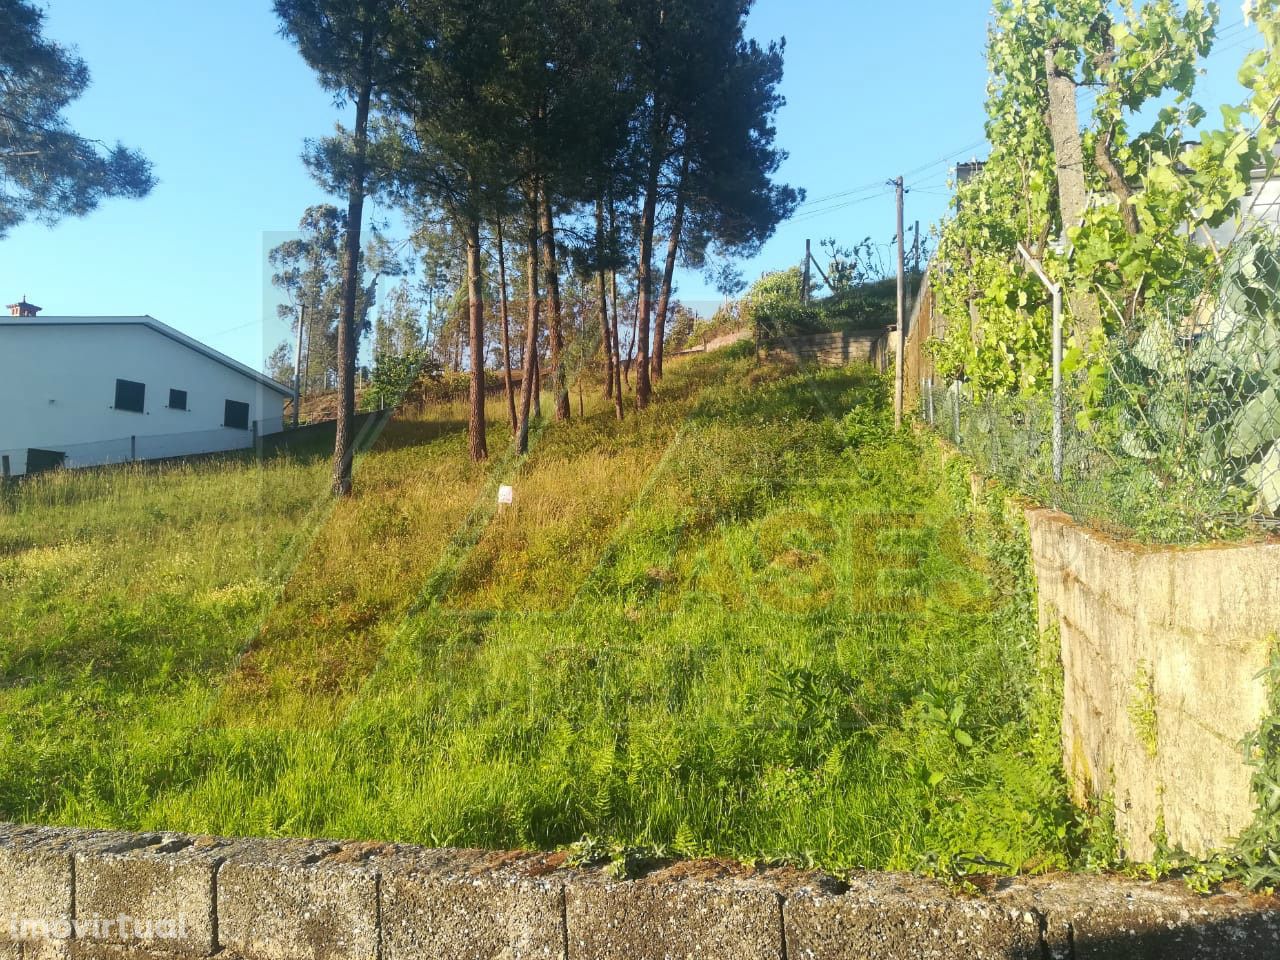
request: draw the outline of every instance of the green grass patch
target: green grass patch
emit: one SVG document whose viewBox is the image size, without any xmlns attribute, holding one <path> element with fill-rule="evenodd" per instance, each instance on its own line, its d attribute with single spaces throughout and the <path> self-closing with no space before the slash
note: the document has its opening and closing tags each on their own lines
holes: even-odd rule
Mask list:
<svg viewBox="0 0 1280 960">
<path fill-rule="evenodd" d="M 1022 532 L 999 500 L 973 505 L 966 478 L 928 440 L 892 431 L 884 381 L 868 367 L 800 374 L 764 367 L 740 350 L 673 363 L 652 410 L 619 423 L 598 395 L 572 423 L 545 425 L 528 457 L 467 463 L 462 434 L 427 415 L 395 421 L 358 465 L 356 496 L 330 507 L 324 459 L 233 462 L 51 476 L 12 490 L 0 516 L 0 622 L 0 818 L 240 834 L 347 836 L 432 844 L 557 848 L 590 836 L 602 844 L 846 868 L 858 866 L 946 871 L 1048 869 L 1071 864 L 1079 838 L 1058 772 L 1052 665 L 1041 661 Z M 515 486 L 511 508 L 491 504 L 497 482 Z"/>
</svg>

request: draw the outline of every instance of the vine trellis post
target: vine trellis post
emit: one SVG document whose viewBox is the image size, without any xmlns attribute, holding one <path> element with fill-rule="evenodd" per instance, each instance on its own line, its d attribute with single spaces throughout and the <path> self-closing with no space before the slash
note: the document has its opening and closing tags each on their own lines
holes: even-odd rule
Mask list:
<svg viewBox="0 0 1280 960">
<path fill-rule="evenodd" d="M 1022 243 L 1018 243 L 1018 251 L 1052 296 L 1052 467 L 1054 483 L 1061 484 L 1063 474 L 1063 400 L 1062 377 L 1063 339 L 1062 320 L 1062 287 L 1049 278 L 1042 265 L 1025 247 Z"/>
</svg>

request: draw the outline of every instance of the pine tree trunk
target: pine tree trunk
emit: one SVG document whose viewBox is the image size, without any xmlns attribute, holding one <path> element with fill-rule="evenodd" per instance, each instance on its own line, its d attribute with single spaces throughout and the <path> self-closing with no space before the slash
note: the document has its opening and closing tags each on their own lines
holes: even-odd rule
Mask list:
<svg viewBox="0 0 1280 960">
<path fill-rule="evenodd" d="M 355 320 L 359 280 L 362 218 L 364 201 L 368 119 L 372 92 L 372 82 L 366 81 L 357 96 L 354 132 L 354 152 L 350 177 L 343 271 L 343 284 L 338 336 L 339 402 L 335 434 L 332 487 L 335 496 L 347 496 L 351 493 L 354 443 L 356 341 Z"/>
<path fill-rule="evenodd" d="M 548 292 L 549 304 L 550 376 L 556 421 L 562 421 L 570 419 L 571 410 L 566 373 L 563 367 L 563 316 L 558 269 L 558 253 L 555 235 L 553 214 L 547 189 L 544 183 L 540 192 L 540 214 L 542 229 L 542 251 L 544 263 L 545 283 Z"/>
<path fill-rule="evenodd" d="M 541 397 L 542 393 L 541 366 L 540 358 L 535 350 L 534 361 L 534 383 L 533 406 L 535 418 L 541 418 L 542 414 Z"/>
<path fill-rule="evenodd" d="M 610 400 L 613 396 L 613 350 L 605 271 L 603 265 L 605 246 L 604 204 L 602 198 L 596 202 L 596 249 L 598 289 L 602 327 L 602 341 L 606 362 L 605 397 Z"/>
<path fill-rule="evenodd" d="M 619 419 L 623 418 L 623 402 L 622 377 L 623 367 L 619 326 L 619 313 L 617 279 L 617 273 L 615 269 L 611 273 L 612 296 L 611 294 L 612 310 L 611 330 L 613 337 L 613 346 L 614 350 L 613 361 L 615 415 Z"/>
<path fill-rule="evenodd" d="M 527 242 L 527 311 L 519 417 L 517 436 L 517 449 L 520 454 L 527 453 L 528 446 L 530 409 L 535 391 L 535 378 L 537 374 L 537 342 L 539 315 L 538 263 L 538 220 L 535 200 L 529 203 L 529 220 Z"/>
<path fill-rule="evenodd" d="M 687 153 L 682 159 L 668 246 L 654 326 L 653 367 L 653 378 L 658 379 L 662 378 L 666 320 L 670 303 L 674 273 L 683 223 L 685 203 L 684 184 L 689 168 L 689 161 Z"/>
<path fill-rule="evenodd" d="M 473 218 L 466 226 L 466 244 L 469 322 L 470 379 L 468 432 L 470 457 L 477 463 L 488 457 L 485 417 L 484 336 L 484 309 L 481 267 L 480 228 L 478 220 Z"/>
<path fill-rule="evenodd" d="M 311 380 L 311 354 L 312 332 L 309 326 L 305 334 L 303 380 L 305 391 L 309 394 L 314 392 L 314 387 Z M 305 303 L 302 308 L 304 318 L 306 314 Z M 308 322 L 313 324 L 314 320 Z"/>
<path fill-rule="evenodd" d="M 518 428 L 518 420 L 511 368 L 510 334 L 509 325 L 509 307 L 506 276 L 504 243 L 501 218 L 496 223 L 496 235 L 499 277 L 499 286 L 504 374 L 504 387 L 512 434 L 516 435 Z"/>
<path fill-rule="evenodd" d="M 633 314 L 632 328 L 630 341 L 628 349 L 628 355 L 624 365 L 624 374 L 626 377 L 628 386 L 631 386 L 630 375 L 636 356 L 636 352 L 640 314 L 639 311 L 639 300 L 634 303 L 632 310 Z"/>
<path fill-rule="evenodd" d="M 658 187 L 658 175 L 661 164 L 660 137 L 656 131 L 649 146 L 651 150 L 641 217 L 639 254 L 637 267 L 638 305 L 636 335 L 636 409 L 643 410 L 648 406 L 651 392 L 649 364 L 650 324 L 653 312 L 652 295 L 652 254 Z"/>
<path fill-rule="evenodd" d="M 613 340 L 607 291 L 607 283 L 604 270 L 600 270 L 597 277 L 602 327 L 602 345 L 606 362 L 604 394 L 606 399 L 612 399 L 614 391 L 614 357 Z"/>
</svg>

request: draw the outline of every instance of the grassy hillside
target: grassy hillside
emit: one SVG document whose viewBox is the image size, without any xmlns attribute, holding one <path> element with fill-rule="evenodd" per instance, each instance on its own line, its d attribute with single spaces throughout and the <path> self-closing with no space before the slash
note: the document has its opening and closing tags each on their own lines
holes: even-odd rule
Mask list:
<svg viewBox="0 0 1280 960">
<path fill-rule="evenodd" d="M 588 836 L 596 844 L 846 866 L 960 869 L 989 859 L 1019 869 L 1066 864 L 1074 837 L 1057 766 L 1051 678 L 1040 676 L 1030 599 L 1013 586 L 1024 553 L 998 510 L 970 511 L 967 483 L 924 441 L 890 431 L 883 382 L 867 368 L 811 374 L 755 365 L 743 350 L 675 363 L 651 412 L 617 424 L 603 403 L 587 396 L 587 417 L 540 428 L 528 459 L 467 463 L 461 427 L 432 416 L 394 421 L 357 468 L 356 497 L 333 507 L 325 497 L 325 461 L 225 462 L 44 476 L 9 491 L 0 527 L 0 819 L 233 833 L 331 835 L 455 845 L 560 847 Z M 497 483 L 514 484 L 515 505 L 496 508 Z"/>
</svg>

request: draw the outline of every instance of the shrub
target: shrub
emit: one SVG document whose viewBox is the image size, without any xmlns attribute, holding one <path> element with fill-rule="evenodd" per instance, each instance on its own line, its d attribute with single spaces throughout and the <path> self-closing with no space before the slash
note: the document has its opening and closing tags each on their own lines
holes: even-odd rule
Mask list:
<svg viewBox="0 0 1280 960">
<path fill-rule="evenodd" d="M 741 317 L 756 328 L 759 336 L 770 338 L 846 330 L 859 330 L 881 327 L 894 322 L 896 306 L 896 280 L 880 280 L 848 288 L 825 298 L 815 299 L 806 304 L 801 302 L 803 277 L 799 266 L 764 275 L 744 295 L 741 305 Z"/>
</svg>

